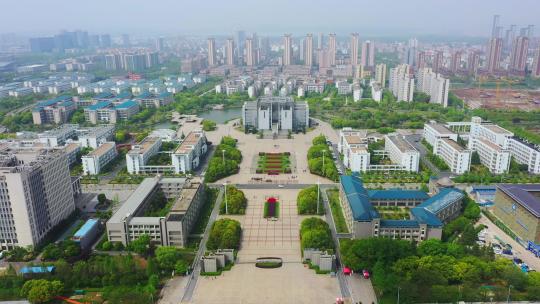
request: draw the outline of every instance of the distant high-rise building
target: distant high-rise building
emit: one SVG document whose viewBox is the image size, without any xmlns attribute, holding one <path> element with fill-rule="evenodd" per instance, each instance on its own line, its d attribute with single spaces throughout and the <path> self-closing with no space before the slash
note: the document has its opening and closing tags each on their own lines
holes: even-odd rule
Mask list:
<svg viewBox="0 0 540 304">
<path fill-rule="evenodd" d="M 156 50 L 159 51 L 163 51 L 164 49 L 164 38 L 162 37 L 158 37 L 156 40 Z"/>
<path fill-rule="evenodd" d="M 531 71 L 533 77 L 540 77 L 540 48 L 539 48 L 535 50 L 535 54 L 533 59 L 533 63 Z"/>
<path fill-rule="evenodd" d="M 362 47 L 361 62 L 361 66 L 366 67 L 373 67 L 375 64 L 375 47 L 374 42 L 368 40 L 363 42 Z"/>
<path fill-rule="evenodd" d="M 313 35 L 311 34 L 307 34 L 305 39 L 304 42 L 304 65 L 307 66 L 312 66 L 313 64 Z"/>
<path fill-rule="evenodd" d="M 359 41 L 359 34 L 357 33 L 352 33 L 351 35 L 350 48 L 351 56 L 350 54 L 351 60 L 351 64 L 354 66 L 358 65 Z M 362 50 L 362 52 L 362 59 L 364 55 Z"/>
<path fill-rule="evenodd" d="M 318 62 L 319 68 L 328 68 L 330 67 L 329 56 L 329 51 L 326 49 L 319 49 L 318 52 Z"/>
<path fill-rule="evenodd" d="M 457 73 L 460 67 L 461 63 L 462 52 L 458 50 L 452 53 L 450 64 L 450 71 L 455 74 L 456 73 Z"/>
<path fill-rule="evenodd" d="M 396 97 L 398 101 L 405 101 L 410 102 L 413 100 L 414 88 L 414 78 L 410 77 L 410 66 L 406 64 L 402 64 L 390 69 L 390 82 L 389 87 L 392 92 Z"/>
<path fill-rule="evenodd" d="M 430 95 L 430 103 L 435 103 L 440 104 L 447 108 L 448 104 L 448 99 L 449 87 L 450 81 L 439 74 L 432 71 L 432 68 L 424 68 L 420 69 L 416 72 L 417 88 L 418 90 L 427 94 Z"/>
<path fill-rule="evenodd" d="M 215 43 L 215 39 L 213 38 L 208 38 L 207 44 L 208 54 L 208 64 L 211 68 L 212 67 L 216 65 L 216 56 Z"/>
<path fill-rule="evenodd" d="M 507 51 L 511 50 L 513 42 L 515 38 L 516 32 L 516 25 L 510 25 L 510 28 L 506 30 L 504 43 L 504 47 L 505 51 Z"/>
<path fill-rule="evenodd" d="M 317 48 L 318 50 L 323 48 L 323 41 L 324 37 L 323 33 L 318 33 Z"/>
<path fill-rule="evenodd" d="M 416 38 L 413 38 L 408 41 L 408 45 L 405 56 L 404 60 L 406 64 L 411 65 L 409 66 L 414 67 L 416 62 L 417 50 L 418 46 L 418 42 Z"/>
<path fill-rule="evenodd" d="M 444 53 L 441 51 L 436 51 L 432 62 L 432 68 L 435 73 L 439 73 L 441 70 L 442 65 L 443 67 Z"/>
<path fill-rule="evenodd" d="M 236 36 L 237 40 L 236 39 L 237 46 L 236 44 L 237 52 L 237 57 L 239 58 L 238 62 L 240 63 L 244 61 L 241 60 L 244 54 L 244 50 L 245 44 L 246 35 L 244 30 L 239 30 L 236 32 Z"/>
<path fill-rule="evenodd" d="M 131 44 L 130 40 L 130 36 L 127 34 L 123 34 L 122 37 L 122 45 L 125 47 L 129 47 Z"/>
<path fill-rule="evenodd" d="M 499 69 L 500 65 L 500 61 L 502 48 L 502 39 L 500 38 L 491 38 L 489 43 L 488 50 L 487 65 L 486 65 L 488 72 L 492 73 L 493 72 Z"/>
<path fill-rule="evenodd" d="M 491 36 L 491 38 L 500 38 L 500 15 L 494 15 L 493 20 Z"/>
<path fill-rule="evenodd" d="M 234 39 L 232 38 L 228 38 L 226 42 L 225 50 L 226 56 L 226 64 L 229 65 L 233 66 L 235 61 L 234 54 L 234 50 L 235 48 L 234 43 Z"/>
<path fill-rule="evenodd" d="M 480 64 L 480 55 L 475 51 L 471 51 L 468 56 L 467 64 L 467 68 L 470 75 L 476 75 L 478 68 Z"/>
<path fill-rule="evenodd" d="M 287 66 L 292 64 L 292 39 L 290 34 L 285 34 L 283 38 L 283 45 L 284 49 L 283 54 L 283 65 Z"/>
<path fill-rule="evenodd" d="M 31 52 L 37 53 L 46 52 L 52 52 L 55 46 L 55 43 L 54 38 L 50 37 L 40 37 L 38 38 L 30 38 L 29 43 L 30 41 L 30 48 Z"/>
<path fill-rule="evenodd" d="M 100 36 L 100 43 L 101 47 L 106 48 L 112 47 L 110 46 L 112 45 L 111 36 L 108 34 L 104 34 Z"/>
<path fill-rule="evenodd" d="M 329 37 L 329 43 L 328 50 L 329 62 L 330 66 L 334 66 L 336 63 L 337 46 L 336 43 L 336 34 L 330 34 Z"/>
<path fill-rule="evenodd" d="M 382 87 L 385 87 L 386 77 L 386 71 L 387 69 L 386 64 L 380 63 L 382 64 L 377 64 L 375 70 L 375 81 L 379 83 Z"/>
<path fill-rule="evenodd" d="M 416 53 L 418 54 L 417 55 L 416 62 L 417 69 L 421 69 L 426 67 L 427 66 L 426 59 L 426 52 L 424 51 L 420 51 Z"/>
<path fill-rule="evenodd" d="M 528 25 L 527 36 L 527 37 L 529 40 L 530 41 L 534 36 L 534 27 L 536 26 L 532 25 Z"/>
<path fill-rule="evenodd" d="M 529 38 L 525 36 L 520 36 L 515 38 L 510 56 L 510 69 L 517 71 L 524 71 L 526 67 L 529 41 Z"/>
<path fill-rule="evenodd" d="M 253 46 L 253 42 L 252 38 L 247 38 L 245 41 L 245 56 L 246 60 L 245 61 L 247 66 L 252 66 L 256 65 L 255 58 L 255 54 Z"/>
</svg>

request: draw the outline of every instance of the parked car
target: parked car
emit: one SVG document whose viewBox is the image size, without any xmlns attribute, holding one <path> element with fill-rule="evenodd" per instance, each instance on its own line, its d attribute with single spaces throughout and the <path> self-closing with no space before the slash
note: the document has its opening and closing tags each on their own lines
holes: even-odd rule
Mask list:
<svg viewBox="0 0 540 304">
<path fill-rule="evenodd" d="M 370 278 L 370 274 L 369 274 L 368 270 L 364 269 L 362 272 L 362 274 L 365 279 L 369 279 Z"/>
</svg>

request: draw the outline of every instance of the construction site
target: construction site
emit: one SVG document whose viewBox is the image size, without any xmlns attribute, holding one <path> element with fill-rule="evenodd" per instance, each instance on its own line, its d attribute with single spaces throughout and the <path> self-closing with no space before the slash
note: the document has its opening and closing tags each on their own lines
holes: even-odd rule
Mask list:
<svg viewBox="0 0 540 304">
<path fill-rule="evenodd" d="M 540 91 L 539 91 L 504 89 L 488 89 L 469 88 L 465 89 L 458 89 L 452 91 L 455 95 L 464 100 L 465 104 L 472 109 L 482 108 L 489 109 L 512 109 L 526 111 L 540 110 Z"/>
</svg>

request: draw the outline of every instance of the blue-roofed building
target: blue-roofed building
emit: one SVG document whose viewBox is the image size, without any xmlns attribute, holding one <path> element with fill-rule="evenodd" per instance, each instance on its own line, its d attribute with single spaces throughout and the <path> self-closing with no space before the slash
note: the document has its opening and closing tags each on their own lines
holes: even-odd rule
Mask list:
<svg viewBox="0 0 540 304">
<path fill-rule="evenodd" d="M 463 199 L 465 196 L 463 192 L 457 189 L 453 188 L 443 188 L 436 194 L 425 201 L 421 204 L 415 208 L 423 208 L 437 216 L 442 222 L 446 223 L 452 220 L 458 216 L 460 212 Z"/>
<path fill-rule="evenodd" d="M 115 106 L 115 108 L 117 112 L 117 120 L 127 120 L 132 116 L 138 113 L 139 111 L 139 107 L 138 103 L 132 100 L 128 100 L 128 101 L 123 102 Z"/>
<path fill-rule="evenodd" d="M 37 125 L 48 124 L 62 124 L 67 122 L 77 107 L 73 101 L 71 96 L 59 96 L 49 100 L 39 102 L 32 110 L 33 123 Z"/>
<path fill-rule="evenodd" d="M 88 219 L 82 227 L 72 236 L 72 240 L 80 244 L 81 249 L 88 249 L 96 238 L 100 230 L 100 222 L 96 219 Z"/>
<path fill-rule="evenodd" d="M 147 91 L 146 91 L 141 94 L 135 97 L 134 99 L 140 106 L 152 108 L 158 108 L 170 104 L 173 100 L 173 94 L 168 92 L 164 92 L 157 94 L 153 94 Z"/>
<path fill-rule="evenodd" d="M 458 216 L 464 195 L 461 191 L 453 188 L 446 188 L 430 198 L 424 191 L 395 189 L 383 190 L 366 190 L 359 175 L 351 176 L 340 176 L 340 200 L 348 228 L 354 238 L 381 237 L 386 237 L 413 240 L 418 242 L 432 238 L 440 239 L 442 235 L 442 230 L 444 223 Z M 401 219 L 385 219 L 374 207 L 398 207 L 409 208 L 409 217 Z"/>
<path fill-rule="evenodd" d="M 139 107 L 138 103 L 133 100 L 129 100 L 114 98 L 111 99 L 100 101 L 85 108 L 84 110 L 85 120 L 93 124 L 104 123 L 115 123 L 122 120 L 128 120 L 132 116 L 139 112 Z"/>
<path fill-rule="evenodd" d="M 39 275 L 50 274 L 54 272 L 56 267 L 52 266 L 24 266 L 19 270 L 19 274 L 24 276 Z"/>
<path fill-rule="evenodd" d="M 418 190 L 387 189 L 389 190 L 368 190 L 368 193 L 371 204 L 375 206 L 387 206 L 410 207 L 414 207 L 418 205 L 429 198 L 429 196 L 426 192 Z"/>
<path fill-rule="evenodd" d="M 540 184 L 497 184 L 494 202 L 493 213 L 509 228 L 520 238 L 525 241 L 530 241 L 536 244 L 540 244 Z"/>
<path fill-rule="evenodd" d="M 474 197 L 476 201 L 480 203 L 490 201 L 492 202 L 494 200 L 496 191 L 496 187 L 494 186 L 478 185 L 476 186 L 472 186 L 471 193 L 472 196 Z"/>
</svg>

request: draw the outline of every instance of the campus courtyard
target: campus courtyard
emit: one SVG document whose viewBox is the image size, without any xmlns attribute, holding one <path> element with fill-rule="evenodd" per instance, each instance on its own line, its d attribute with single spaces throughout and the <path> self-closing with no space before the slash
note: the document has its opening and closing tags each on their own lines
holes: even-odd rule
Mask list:
<svg viewBox="0 0 540 304">
<path fill-rule="evenodd" d="M 193 303 L 330 303 L 341 294 L 337 280 L 329 275 L 318 275 L 301 263 L 299 230 L 301 221 L 306 217 L 297 215 L 296 198 L 300 190 L 285 189 L 241 189 L 245 193 L 248 203 L 245 215 L 220 215 L 220 217 L 234 218 L 240 222 L 242 227 L 242 240 L 241 247 L 238 253 L 237 264 L 229 271 L 224 271 L 220 277 L 200 277 L 193 298 Z M 268 197 L 275 197 L 279 202 L 279 216 L 275 220 L 263 218 L 264 203 Z M 255 260 L 260 257 L 278 257 L 283 259 L 283 266 L 275 269 L 261 269 L 255 267 Z"/>
</svg>

